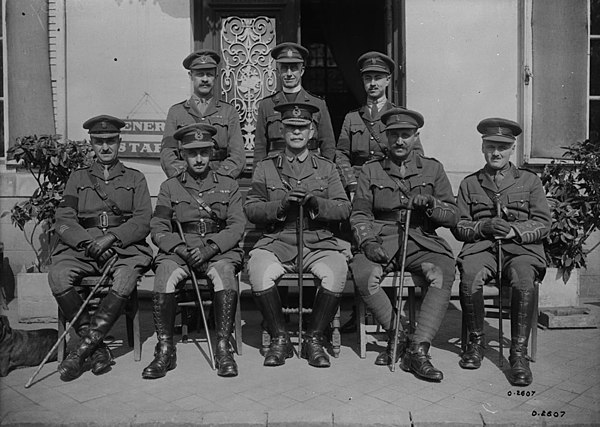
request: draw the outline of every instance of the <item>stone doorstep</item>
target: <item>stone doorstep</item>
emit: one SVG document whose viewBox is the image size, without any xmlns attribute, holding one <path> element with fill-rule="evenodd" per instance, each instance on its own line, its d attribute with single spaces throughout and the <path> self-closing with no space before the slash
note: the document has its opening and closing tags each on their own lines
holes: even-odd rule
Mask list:
<svg viewBox="0 0 600 427">
<path fill-rule="evenodd" d="M 558 328 L 593 328 L 598 327 L 600 320 L 599 316 L 590 307 L 578 306 L 569 306 L 565 307 L 550 307 L 542 308 L 539 315 L 539 324 L 549 329 Z"/>
</svg>

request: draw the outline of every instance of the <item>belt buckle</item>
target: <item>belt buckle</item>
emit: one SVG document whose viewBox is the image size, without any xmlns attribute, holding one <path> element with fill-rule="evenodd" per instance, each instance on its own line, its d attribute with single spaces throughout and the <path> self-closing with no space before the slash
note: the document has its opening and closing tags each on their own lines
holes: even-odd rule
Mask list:
<svg viewBox="0 0 600 427">
<path fill-rule="evenodd" d="M 200 236 L 204 237 L 206 235 L 207 231 L 207 226 L 203 218 L 201 218 L 198 225 L 199 231 Z"/>
<path fill-rule="evenodd" d="M 108 220 L 108 216 L 107 212 L 103 211 L 99 216 L 100 226 L 102 228 L 108 228 L 109 223 Z"/>
</svg>

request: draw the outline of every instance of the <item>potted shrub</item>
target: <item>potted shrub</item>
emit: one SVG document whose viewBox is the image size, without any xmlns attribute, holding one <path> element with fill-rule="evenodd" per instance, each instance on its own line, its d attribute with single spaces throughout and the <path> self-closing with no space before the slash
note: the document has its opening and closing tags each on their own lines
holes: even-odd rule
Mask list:
<svg viewBox="0 0 600 427">
<path fill-rule="evenodd" d="M 46 273 L 52 251 L 57 241 L 54 230 L 55 212 L 61 200 L 66 183 L 71 173 L 76 169 L 90 164 L 94 153 L 85 141 L 63 140 L 56 135 L 18 137 L 15 143 L 8 151 L 9 159 L 14 159 L 19 169 L 26 169 L 34 179 L 37 187 L 26 200 L 16 203 L 10 211 L 10 216 L 13 224 L 22 231 L 25 239 L 32 249 L 36 258 L 34 265 L 25 272 L 17 274 L 16 282 L 19 301 L 19 321 L 44 321 L 52 313 L 50 317 L 56 318 L 55 304 L 48 288 Z M 52 302 L 48 308 L 48 301 Z"/>
<path fill-rule="evenodd" d="M 552 225 L 550 233 L 545 242 L 545 251 L 548 265 L 557 269 L 550 269 L 546 275 L 549 280 L 562 280 L 565 285 L 577 275 L 577 268 L 586 267 L 586 257 L 597 248 L 597 244 L 588 249 L 586 245 L 590 237 L 600 228 L 600 141 L 585 140 L 567 147 L 562 159 L 553 161 L 545 167 L 541 177 L 552 213 Z"/>
</svg>

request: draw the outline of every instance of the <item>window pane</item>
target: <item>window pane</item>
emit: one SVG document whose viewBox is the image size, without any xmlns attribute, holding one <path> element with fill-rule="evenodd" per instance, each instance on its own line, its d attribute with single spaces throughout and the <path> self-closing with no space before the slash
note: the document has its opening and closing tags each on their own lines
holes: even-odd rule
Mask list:
<svg viewBox="0 0 600 427">
<path fill-rule="evenodd" d="M 590 95 L 595 96 L 600 95 L 600 40 L 590 40 L 590 75 L 589 77 L 590 81 Z"/>
<path fill-rule="evenodd" d="M 590 140 L 598 141 L 600 137 L 600 101 L 590 101 L 590 111 L 589 132 L 589 136 Z"/>
<path fill-rule="evenodd" d="M 600 35 L 600 0 L 591 0 L 591 18 L 590 16 L 591 24 L 591 34 Z"/>
</svg>

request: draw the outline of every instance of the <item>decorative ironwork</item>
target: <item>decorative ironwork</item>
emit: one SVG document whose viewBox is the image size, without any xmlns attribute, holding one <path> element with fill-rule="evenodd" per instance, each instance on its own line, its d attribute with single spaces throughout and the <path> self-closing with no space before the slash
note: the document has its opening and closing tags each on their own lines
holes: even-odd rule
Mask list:
<svg viewBox="0 0 600 427">
<path fill-rule="evenodd" d="M 221 88 L 223 98 L 234 105 L 239 113 L 245 149 L 252 151 L 254 147 L 254 133 L 259 100 L 275 92 L 277 84 L 276 71 L 274 61 L 270 54 L 271 48 L 276 44 L 275 19 L 261 16 L 253 18 L 230 17 L 222 19 L 221 32 L 221 45 L 223 65 L 221 69 Z"/>
</svg>

